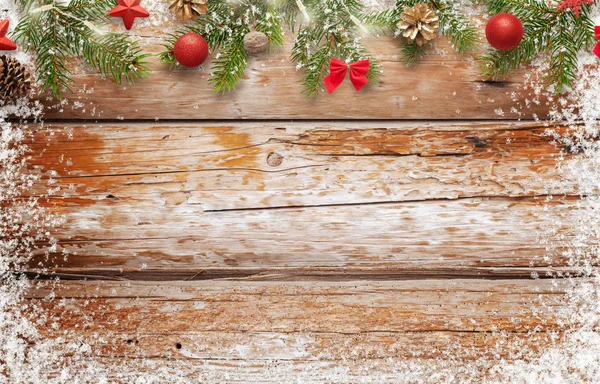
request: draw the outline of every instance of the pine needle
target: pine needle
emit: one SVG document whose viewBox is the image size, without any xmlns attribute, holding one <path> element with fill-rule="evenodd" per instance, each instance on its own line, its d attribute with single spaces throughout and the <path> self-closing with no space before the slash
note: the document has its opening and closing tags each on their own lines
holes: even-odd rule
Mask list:
<svg viewBox="0 0 600 384">
<path fill-rule="evenodd" d="M 69 84 L 73 82 L 68 64 L 70 58 L 81 58 L 89 65 L 101 74 L 110 78 L 119 84 L 124 80 L 130 83 L 148 74 L 145 60 L 149 55 L 143 53 L 137 42 L 131 41 L 123 34 L 98 34 L 98 27 L 106 23 L 106 13 L 118 3 L 113 0 L 74 0 L 65 5 L 47 0 L 16 0 L 25 15 L 13 31 L 13 38 L 22 45 L 34 50 L 36 54 L 36 68 L 39 80 L 42 84 L 42 90 L 49 89 L 59 100 L 64 89 L 70 90 Z M 37 9 L 43 9 L 38 12 L 30 12 Z"/>
</svg>

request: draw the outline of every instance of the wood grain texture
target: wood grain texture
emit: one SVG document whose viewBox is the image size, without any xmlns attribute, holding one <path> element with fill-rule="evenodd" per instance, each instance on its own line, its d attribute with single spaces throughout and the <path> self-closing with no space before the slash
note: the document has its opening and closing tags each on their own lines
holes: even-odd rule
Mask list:
<svg viewBox="0 0 600 384">
<path fill-rule="evenodd" d="M 119 367 L 107 372 L 107 377 L 116 384 L 128 384 L 140 377 L 156 376 L 157 372 L 177 372 L 177 380 L 185 382 L 224 383 L 271 383 L 276 384 L 293 381 L 309 384 L 335 383 L 382 382 L 438 384 L 441 380 L 452 381 L 459 377 L 463 380 L 478 382 L 494 380 L 500 382 L 507 377 L 502 372 L 498 372 L 494 363 L 500 361 L 509 366 L 513 361 L 491 359 L 474 362 L 453 360 L 447 361 L 414 358 L 402 360 L 384 359 L 371 359 L 338 361 L 315 360 L 293 361 L 270 360 L 266 361 L 246 359 L 240 360 L 207 360 L 200 363 L 169 359 L 129 359 L 122 357 L 98 359 L 99 364 L 105 364 L 112 368 Z M 81 362 L 71 366 L 86 368 L 86 362 Z"/>
<path fill-rule="evenodd" d="M 542 345 L 551 339 L 544 332 L 565 330 L 566 325 L 553 309 L 565 303 L 564 284 L 546 280 L 510 281 L 439 280 L 394 282 L 316 282 L 306 283 L 250 282 L 242 280 L 214 280 L 202 282 L 174 282 L 159 286 L 150 282 L 62 282 L 55 286 L 53 299 L 43 304 L 50 319 L 56 319 L 60 328 L 74 332 L 67 339 L 82 338 L 93 342 L 97 355 L 107 357 L 177 359 L 194 360 L 198 365 L 210 360 L 355 361 L 386 359 L 476 359 L 498 357 L 516 359 L 537 351 L 536 340 Z M 31 291 L 31 298 L 44 298 L 49 290 Z M 532 310 L 530 305 L 538 305 L 538 310 Z M 56 332 L 50 327 L 45 332 Z"/>
<path fill-rule="evenodd" d="M 60 276 L 61 282 L 39 282 L 27 299 L 45 313 L 32 310 L 31 317 L 42 322 L 41 333 L 66 345 L 91 346 L 90 356 L 73 355 L 73 365 L 106 364 L 116 382 L 131 383 L 140 372 L 172 371 L 200 382 L 392 382 L 415 366 L 430 383 L 471 374 L 485 376 L 497 362 L 528 361 L 559 341 L 571 325 L 556 312 L 568 304 L 565 281 L 546 278 L 553 273 L 571 269 L 566 259 L 548 257 L 538 238 L 550 229 L 562 236 L 558 247 L 572 240 L 572 227 L 552 225 L 571 214 L 579 202 L 574 184 L 562 179 L 556 168 L 559 160 L 569 161 L 579 156 L 554 145 L 543 124 L 516 120 L 548 115 L 548 104 L 523 83 L 523 73 L 515 72 L 504 82 L 484 83 L 475 60 L 455 55 L 443 38 L 417 68 L 399 64 L 397 42 L 387 38 L 366 40 L 366 46 L 383 64 L 384 80 L 356 94 L 346 82 L 332 95 L 310 101 L 301 94 L 301 75 L 289 60 L 290 37 L 280 52 L 252 57 L 246 76 L 234 94 L 214 95 L 207 82 L 210 69 L 171 71 L 152 59 L 153 75 L 143 83 L 123 88 L 93 74 L 75 71 L 75 93 L 59 106 L 43 97 L 51 123 L 34 127 L 30 167 L 43 178 L 30 194 L 67 221 L 55 233 L 60 243 L 50 255 L 36 254 L 27 273 L 31 276 Z M 137 29 L 146 51 L 159 52 L 164 29 Z M 57 189 L 46 195 L 47 184 Z M 566 128 L 551 126 L 562 134 Z"/>
<path fill-rule="evenodd" d="M 365 45 L 382 63 L 383 76 L 380 84 L 369 85 L 360 93 L 355 92 L 349 82 L 342 85 L 332 97 L 322 93 L 317 100 L 308 100 L 302 92 L 302 75 L 290 60 L 291 38 L 288 34 L 288 40 L 283 48 L 272 54 L 264 54 L 252 57 L 243 80 L 233 94 L 214 94 L 208 82 L 211 65 L 209 58 L 204 71 L 180 69 L 173 71 L 151 58 L 153 74 L 144 81 L 131 86 L 119 86 L 98 75 L 75 70 L 74 94 L 66 97 L 71 101 L 57 105 L 51 98 L 42 98 L 48 107 L 46 114 L 47 118 L 68 119 L 246 119 L 273 119 L 277 120 L 300 119 L 508 119 L 531 118 L 535 115 L 542 117 L 548 113 L 547 102 L 536 95 L 533 88 L 525 86 L 521 72 L 514 73 L 505 81 L 497 83 L 486 83 L 480 75 L 481 64 L 470 57 L 457 55 L 445 40 L 441 39 L 432 53 L 423 59 L 417 67 L 407 67 L 400 62 L 399 43 L 392 38 L 366 39 Z M 164 28 L 146 31 L 141 40 L 147 52 L 157 53 L 162 50 Z"/>
<path fill-rule="evenodd" d="M 553 209 L 543 209 L 547 204 L 545 199 L 470 198 L 451 201 L 438 201 L 264 210 L 249 210 L 206 213 L 198 206 L 182 205 L 167 207 L 151 203 L 127 203 L 102 200 L 86 206 L 65 204 L 60 210 L 67 219 L 67 224 L 56 232 L 60 246 L 65 248 L 73 255 L 64 262 L 62 253 L 57 254 L 59 266 L 120 269 L 125 268 L 146 269 L 192 268 L 339 267 L 352 266 L 418 269 L 458 267 L 524 267 L 548 265 L 543 246 L 536 243 L 536 238 L 546 225 L 566 214 L 576 205 L 576 201 L 552 204 Z M 560 260 L 554 260 L 553 266 L 560 266 Z M 570 235 L 565 230 L 565 243 Z"/>
<path fill-rule="evenodd" d="M 339 269 L 340 279 L 357 278 L 357 268 L 371 268 L 366 277 L 380 272 L 389 278 L 408 278 L 420 271 L 425 276 L 464 276 L 470 272 L 479 277 L 529 277 L 533 271 L 544 277 L 551 262 L 544 259 L 545 249 L 535 241 L 552 221 L 567 215 L 578 199 L 547 201 L 546 195 L 568 195 L 574 192 L 569 183 L 555 183 L 560 179 L 555 169 L 562 150 L 554 145 L 544 126 L 528 123 L 331 123 L 305 122 L 293 123 L 114 124 L 86 126 L 70 124 L 58 130 L 46 127 L 36 134 L 31 165 L 61 190 L 43 202 L 65 216 L 67 224 L 56 232 L 61 245 L 50 263 L 36 257 L 32 267 L 51 267 L 62 275 L 121 278 L 136 275 L 157 278 L 159 270 L 170 270 L 163 279 L 227 276 L 304 278 L 312 267 L 316 277 L 332 277 L 336 268 L 356 268 L 346 271 Z M 568 266 L 561 260 L 551 260 L 555 267 Z M 65 261 L 62 252 L 72 253 Z M 565 228 L 565 242 L 570 237 Z"/>
<path fill-rule="evenodd" d="M 167 124 L 100 125 L 92 126 L 68 125 L 63 131 L 45 130 L 36 135 L 32 151 L 42 154 L 31 159 L 32 166 L 46 171 L 46 178 L 58 179 L 62 197 L 99 200 L 108 198 L 125 203 L 146 200 L 163 201 L 165 205 L 193 204 L 207 211 L 294 206 L 307 206 L 461 198 L 477 196 L 526 196 L 573 193 L 568 184 L 561 182 L 561 189 L 553 185 L 558 179 L 556 167 L 562 148 L 556 147 L 546 132 L 548 128 L 536 124 L 492 123 L 307 123 Z M 565 130 L 557 126 L 558 133 Z"/>
</svg>

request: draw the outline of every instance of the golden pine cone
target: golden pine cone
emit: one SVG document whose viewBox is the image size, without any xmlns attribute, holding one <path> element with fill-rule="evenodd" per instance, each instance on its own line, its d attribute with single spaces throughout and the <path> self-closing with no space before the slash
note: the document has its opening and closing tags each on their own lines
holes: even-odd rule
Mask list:
<svg viewBox="0 0 600 384">
<path fill-rule="evenodd" d="M 401 14 L 401 20 L 397 25 L 403 36 L 411 42 L 416 42 L 417 45 L 421 46 L 436 37 L 439 26 L 439 19 L 433 10 L 429 8 L 426 4 L 417 4 L 412 8 L 406 6 Z"/>
<path fill-rule="evenodd" d="M 28 95 L 31 89 L 30 80 L 30 76 L 25 67 L 17 59 L 3 55 L 0 58 L 0 101 L 5 102 L 9 102 Z"/>
<path fill-rule="evenodd" d="M 207 0 L 168 0 L 169 6 L 170 11 L 174 13 L 177 17 L 181 18 L 185 21 L 192 19 L 196 19 L 200 15 L 206 14 L 208 10 Z"/>
</svg>

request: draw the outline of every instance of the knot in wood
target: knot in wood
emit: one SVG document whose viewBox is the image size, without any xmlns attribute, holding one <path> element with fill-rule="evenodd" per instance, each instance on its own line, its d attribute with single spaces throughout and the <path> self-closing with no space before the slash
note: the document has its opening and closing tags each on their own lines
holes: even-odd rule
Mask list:
<svg viewBox="0 0 600 384">
<path fill-rule="evenodd" d="M 278 153 L 274 152 L 271 152 L 267 157 L 267 164 L 272 167 L 277 167 L 281 165 L 283 161 L 283 156 Z"/>
<path fill-rule="evenodd" d="M 485 147 L 488 143 L 488 141 L 484 139 L 482 139 L 476 136 L 467 136 L 466 139 L 473 144 L 476 148 L 480 148 Z"/>
</svg>

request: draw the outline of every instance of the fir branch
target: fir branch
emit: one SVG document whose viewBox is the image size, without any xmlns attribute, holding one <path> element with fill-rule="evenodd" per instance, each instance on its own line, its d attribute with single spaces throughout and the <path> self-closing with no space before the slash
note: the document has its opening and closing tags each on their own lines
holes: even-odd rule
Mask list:
<svg viewBox="0 0 600 384">
<path fill-rule="evenodd" d="M 452 45 L 457 52 L 463 54 L 476 50 L 479 44 L 478 31 L 474 25 L 450 3 L 446 0 L 397 0 L 394 8 L 370 14 L 365 19 L 365 23 L 372 28 L 377 33 L 382 33 L 395 36 L 399 35 L 397 25 L 401 20 L 401 15 L 405 7 L 413 7 L 417 4 L 425 4 L 434 9 L 439 19 L 441 33 L 449 39 Z M 427 53 L 426 47 L 420 47 L 404 38 L 400 37 L 401 43 L 401 51 L 404 62 L 408 65 L 413 64 Z"/>
<path fill-rule="evenodd" d="M 485 0 L 485 3 L 490 14 L 496 14 L 504 12 L 512 14 L 523 20 L 528 20 L 536 17 L 554 14 L 558 14 L 558 11 L 549 7 L 545 1 L 541 0 Z"/>
<path fill-rule="evenodd" d="M 269 0 L 246 0 L 230 3 L 225 0 L 210 0 L 208 4 L 208 13 L 199 17 L 194 24 L 186 27 L 169 36 L 164 45 L 164 50 L 159 55 L 160 61 L 171 66 L 177 65 L 173 52 L 176 41 L 182 34 L 190 32 L 198 34 L 204 37 L 211 51 L 219 51 L 212 65 L 211 77 L 209 81 L 213 86 L 214 91 L 223 93 L 233 90 L 244 75 L 249 57 L 243 46 L 244 36 L 253 29 L 257 31 L 265 33 L 269 40 L 270 50 L 283 45 L 284 31 L 284 20 L 277 5 L 290 0 L 277 0 L 274 4 Z"/>
<path fill-rule="evenodd" d="M 265 33 L 269 40 L 269 48 L 272 49 L 283 46 L 284 42 L 284 26 L 283 18 L 277 16 L 278 10 L 274 4 L 270 4 L 267 8 L 262 11 L 265 14 L 261 17 L 254 20 L 254 27 L 256 31 Z"/>
<path fill-rule="evenodd" d="M 143 54 L 137 45 L 132 46 L 131 42 L 123 35 L 108 34 L 97 38 L 84 39 L 81 46 L 80 55 L 84 58 L 86 62 L 100 73 L 106 76 L 110 76 L 117 84 L 121 84 L 123 79 L 130 84 L 137 79 L 147 76 L 147 61 L 142 61 L 151 55 Z M 128 52 L 128 58 L 122 55 L 123 52 Z"/>
<path fill-rule="evenodd" d="M 235 36 L 225 45 L 219 55 L 213 63 L 213 71 L 209 81 L 213 86 L 214 91 L 223 93 L 228 92 L 234 89 L 238 82 L 242 79 L 246 69 L 248 60 L 248 54 L 244 48 L 243 40 L 246 33 L 250 31 L 249 29 L 237 31 Z"/>
<path fill-rule="evenodd" d="M 307 27 L 301 29 L 296 37 L 295 43 L 292 49 L 291 56 L 291 60 L 296 63 L 298 63 L 298 68 L 300 68 L 306 64 L 310 59 L 311 55 L 312 41 L 321 41 L 322 30 L 318 33 L 315 32 L 320 29 L 317 25 L 313 27 Z"/>
<path fill-rule="evenodd" d="M 58 30 L 58 21 L 56 15 L 52 14 L 49 18 L 48 22 L 53 24 L 50 33 L 46 33 L 41 39 L 37 48 L 36 67 L 36 71 L 40 74 L 39 78 L 42 82 L 42 90 L 50 88 L 54 95 L 60 95 L 61 87 L 69 89 L 70 76 L 71 72 L 67 67 L 66 62 L 67 53 L 69 48 L 65 41 L 61 39 Z"/>
<path fill-rule="evenodd" d="M 178 31 L 178 34 L 174 34 L 172 33 L 167 35 L 167 37 L 162 45 L 164 49 L 158 55 L 159 61 L 168 66 L 172 68 L 178 64 L 175 58 L 173 53 L 175 44 L 179 36 L 180 36 L 186 32 Z"/>
<path fill-rule="evenodd" d="M 331 59 L 335 57 L 347 61 L 356 61 L 368 58 L 372 64 L 367 76 L 370 81 L 376 82 L 378 77 L 380 65 L 376 59 L 370 56 L 360 42 L 360 24 L 365 22 L 366 16 L 363 4 L 358 0 L 305 0 L 304 3 L 313 18 L 310 23 L 300 29 L 292 50 L 292 60 L 296 63 L 297 68 L 305 72 L 305 77 L 303 82 L 304 90 L 308 97 L 314 97 L 318 91 L 324 88 L 323 79 L 327 76 Z"/>
<path fill-rule="evenodd" d="M 327 76 L 328 70 L 328 65 L 333 55 L 333 48 L 335 43 L 334 38 L 330 38 L 329 43 L 323 45 L 314 52 L 310 57 L 306 65 L 306 75 L 303 82 L 306 94 L 310 97 L 316 94 L 319 90 L 324 89 L 323 79 Z"/>
<path fill-rule="evenodd" d="M 584 50 L 589 51 L 597 42 L 594 33 L 595 24 L 591 17 L 590 13 L 591 7 L 587 6 L 582 6 L 580 9 L 578 14 L 571 12 L 565 12 L 564 17 L 569 17 L 575 27 L 573 30 L 573 35 L 576 42 L 578 51 Z"/>
<path fill-rule="evenodd" d="M 474 25 L 462 14 L 456 8 L 449 5 L 444 1 L 438 0 L 432 0 L 431 3 L 439 17 L 440 29 L 443 35 L 449 39 L 453 47 L 458 53 L 463 54 L 477 50 L 479 43 L 478 32 Z"/>
<path fill-rule="evenodd" d="M 22 43 L 27 45 L 27 48 L 35 47 L 39 46 L 41 41 L 44 36 L 44 30 L 41 23 L 39 17 L 32 17 L 28 14 L 25 14 L 21 19 L 15 28 L 12 35 L 15 40 Z"/>
<path fill-rule="evenodd" d="M 427 51 L 425 46 L 420 46 L 414 42 L 412 43 L 407 43 L 403 45 L 401 49 L 402 55 L 405 65 L 409 66 L 414 64 L 421 58 L 426 55 Z"/>
<path fill-rule="evenodd" d="M 539 56 L 547 56 L 549 68 L 546 80 L 548 84 L 555 87 L 555 91 L 559 93 L 571 85 L 576 76 L 578 62 L 577 54 L 581 49 L 589 50 L 595 41 L 594 32 L 594 24 L 590 18 L 590 5 L 586 4 L 582 5 L 577 15 L 569 10 L 560 10 L 550 6 L 543 0 L 487 0 L 489 12 L 494 13 L 508 12 L 515 15 L 522 21 L 525 31 L 524 38 L 518 47 L 511 51 L 505 52 L 491 50 L 482 58 L 485 64 L 482 74 L 487 78 L 493 80 L 506 77 L 509 72 L 518 68 Z"/>
<path fill-rule="evenodd" d="M 97 34 L 97 27 L 106 24 L 106 13 L 117 4 L 116 0 L 73 0 L 65 5 L 50 0 L 18 0 L 18 6 L 26 13 L 13 32 L 13 36 L 16 41 L 34 50 L 36 54 L 36 67 L 39 79 L 42 83 L 42 90 L 51 89 L 56 98 L 60 98 L 62 88 L 68 89 L 72 79 L 67 64 L 70 58 L 79 57 L 101 74 L 111 78 L 118 83 L 124 81 L 131 82 L 146 75 L 148 71 L 145 60 L 149 55 L 143 54 L 137 42 L 129 41 L 125 34 Z M 42 6 L 50 6 L 40 11 L 36 11 Z"/>
<path fill-rule="evenodd" d="M 398 10 L 395 6 L 393 9 L 388 9 L 380 11 L 365 15 L 364 19 L 364 23 L 368 26 L 374 28 L 379 32 L 386 34 L 390 32 L 395 30 L 397 22 L 399 19 L 399 14 Z"/>
<path fill-rule="evenodd" d="M 524 63 L 528 62 L 536 56 L 541 46 L 547 45 L 547 38 L 555 27 L 555 23 L 550 21 L 546 22 L 542 22 L 530 23 L 522 41 L 517 48 L 507 51 L 490 50 L 486 56 L 481 57 L 485 64 L 483 71 L 483 75 L 487 78 L 493 80 L 506 77 L 508 73 L 521 67 Z"/>
<path fill-rule="evenodd" d="M 303 26 L 306 22 L 304 16 L 300 14 L 296 0 L 272 0 L 272 6 L 280 16 L 281 19 L 284 25 L 288 28 L 294 33 L 299 28 Z"/>
<path fill-rule="evenodd" d="M 111 77 L 117 84 L 121 84 L 123 79 L 130 83 L 137 79 L 146 75 L 147 71 L 145 59 L 151 55 L 142 53 L 138 45 L 132 44 L 124 34 L 113 34 L 97 35 L 80 20 L 72 20 L 67 14 L 57 12 L 57 16 L 64 25 L 70 23 L 75 36 L 81 38 L 80 43 L 73 41 L 72 50 L 73 54 L 82 58 L 92 67 L 102 75 Z M 79 14 L 82 18 L 86 15 L 90 17 L 101 17 L 97 10 L 90 9 L 90 3 L 81 0 L 77 0 L 69 5 L 74 7 L 72 14 Z M 105 1 L 106 6 L 111 6 L 110 1 Z"/>
<path fill-rule="evenodd" d="M 548 81 L 556 86 L 556 92 L 561 92 L 564 87 L 572 87 L 571 80 L 576 78 L 577 58 L 577 44 L 572 34 L 565 24 L 559 21 L 555 37 L 550 43 L 550 53 L 549 68 L 547 76 Z"/>
<path fill-rule="evenodd" d="M 94 20 L 103 24 L 106 17 L 106 10 L 111 9 L 117 5 L 117 1 L 113 0 L 71 0 L 68 6 L 68 12 L 73 15 L 81 19 L 88 20 Z"/>
</svg>

